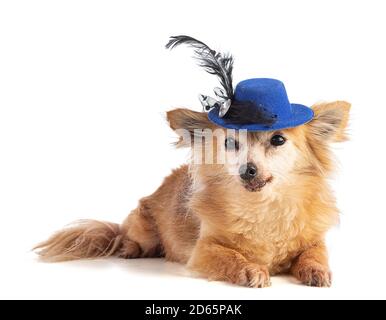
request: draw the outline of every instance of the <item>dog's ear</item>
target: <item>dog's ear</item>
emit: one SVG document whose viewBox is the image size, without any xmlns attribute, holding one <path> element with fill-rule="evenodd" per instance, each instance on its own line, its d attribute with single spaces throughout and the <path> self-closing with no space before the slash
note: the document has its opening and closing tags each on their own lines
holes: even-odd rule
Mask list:
<svg viewBox="0 0 386 320">
<path fill-rule="evenodd" d="M 195 136 L 199 135 L 206 129 L 213 129 L 213 124 L 208 120 L 207 113 L 201 112 L 196 112 L 188 109 L 180 108 L 167 112 L 167 119 L 171 128 L 178 134 L 180 138 L 176 145 L 179 147 L 186 146 L 190 146 L 190 140 Z"/>
<path fill-rule="evenodd" d="M 314 119 L 308 124 L 310 133 L 312 137 L 320 141 L 327 142 L 339 142 L 347 140 L 346 130 L 348 123 L 349 118 L 349 114 L 351 106 L 348 102 L 342 101 L 335 101 L 337 102 L 326 103 L 320 104 L 313 106 L 314 114 Z"/>
<path fill-rule="evenodd" d="M 207 117 L 207 113 L 202 112 L 198 112 L 187 109 L 182 108 L 178 108 L 167 112 L 167 119 L 171 128 L 174 130 L 184 129 L 186 130 L 193 131 L 196 129 L 203 129 L 210 128 L 211 124 Z"/>
</svg>

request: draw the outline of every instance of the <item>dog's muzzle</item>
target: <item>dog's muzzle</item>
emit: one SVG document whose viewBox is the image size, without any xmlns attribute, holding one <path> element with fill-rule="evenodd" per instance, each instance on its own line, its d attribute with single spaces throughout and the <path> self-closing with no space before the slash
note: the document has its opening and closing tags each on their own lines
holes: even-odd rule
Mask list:
<svg viewBox="0 0 386 320">
<path fill-rule="evenodd" d="M 242 181 L 244 186 L 247 190 L 252 192 L 259 191 L 269 182 L 273 179 L 271 177 L 267 179 L 262 179 L 258 174 L 258 170 L 255 164 L 251 163 L 247 163 L 246 165 L 242 165 L 239 170 L 240 177 Z"/>
</svg>

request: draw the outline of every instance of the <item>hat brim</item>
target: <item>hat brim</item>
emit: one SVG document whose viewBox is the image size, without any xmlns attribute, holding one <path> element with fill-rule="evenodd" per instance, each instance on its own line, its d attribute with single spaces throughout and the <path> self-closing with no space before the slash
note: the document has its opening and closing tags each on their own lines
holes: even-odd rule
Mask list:
<svg viewBox="0 0 386 320">
<path fill-rule="evenodd" d="M 218 110 L 212 109 L 208 114 L 208 119 L 215 124 L 221 127 L 229 129 L 241 130 L 256 131 L 270 131 L 282 129 L 286 129 L 296 127 L 307 123 L 313 119 L 314 113 L 312 109 L 306 106 L 298 104 L 291 104 L 291 112 L 288 117 L 282 119 L 278 118 L 275 123 L 271 125 L 253 124 L 234 124 L 227 122 L 222 118 L 218 114 Z"/>
</svg>

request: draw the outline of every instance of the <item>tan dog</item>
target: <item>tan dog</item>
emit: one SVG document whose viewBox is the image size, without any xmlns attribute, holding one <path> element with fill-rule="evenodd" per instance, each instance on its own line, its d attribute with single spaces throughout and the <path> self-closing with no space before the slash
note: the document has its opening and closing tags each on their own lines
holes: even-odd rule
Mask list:
<svg viewBox="0 0 386 320">
<path fill-rule="evenodd" d="M 47 241 L 37 246 L 42 258 L 52 261 L 59 261 L 117 255 L 126 258 L 165 256 L 167 260 L 181 262 L 208 279 L 226 281 L 244 286 L 263 287 L 270 285 L 270 275 L 289 272 L 305 284 L 315 286 L 331 286 L 331 276 L 324 239 L 326 232 L 338 221 L 338 213 L 333 196 L 326 180 L 334 166 L 329 148 L 329 143 L 344 141 L 350 106 L 346 101 L 314 105 L 315 118 L 310 122 L 298 127 L 272 132 L 248 133 L 248 146 L 243 145 L 236 137 L 227 137 L 225 129 L 217 127 L 208 120 L 206 114 L 183 109 L 178 109 L 168 112 L 167 117 L 172 129 L 184 129 L 197 136 L 197 129 L 222 130 L 225 136 L 216 138 L 210 146 L 214 154 L 222 152 L 228 155 L 228 159 L 236 158 L 244 149 L 248 163 L 248 176 L 229 174 L 235 164 L 225 163 L 198 164 L 194 161 L 175 170 L 153 194 L 140 200 L 138 208 L 133 211 L 121 225 L 88 220 L 82 221 L 57 233 Z M 179 146 L 187 145 L 181 137 Z M 201 131 L 204 140 L 208 131 Z"/>
</svg>

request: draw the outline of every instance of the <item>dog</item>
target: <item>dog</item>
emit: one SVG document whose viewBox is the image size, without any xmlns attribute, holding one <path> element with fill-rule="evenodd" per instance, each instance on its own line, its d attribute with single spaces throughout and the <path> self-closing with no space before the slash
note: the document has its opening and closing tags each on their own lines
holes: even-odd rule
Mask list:
<svg viewBox="0 0 386 320">
<path fill-rule="evenodd" d="M 306 124 L 287 129 L 257 132 L 248 132 L 242 140 L 238 131 L 230 136 L 228 130 L 209 121 L 206 113 L 181 108 L 167 112 L 169 126 L 179 134 L 178 147 L 191 147 L 192 160 L 171 173 L 153 194 L 140 200 L 137 208 L 131 212 L 121 225 L 112 223 L 89 220 L 80 221 L 58 232 L 35 248 L 43 260 L 58 261 L 115 256 L 127 259 L 150 257 L 164 257 L 168 260 L 184 264 L 193 272 L 208 279 L 228 282 L 242 286 L 260 288 L 270 286 L 270 276 L 284 273 L 292 275 L 305 285 L 320 287 L 330 287 L 332 279 L 324 237 L 328 230 L 338 222 L 339 212 L 327 179 L 334 169 L 334 162 L 330 144 L 347 140 L 346 128 L 348 124 L 350 104 L 342 101 L 313 105 L 314 118 Z M 199 161 L 208 151 L 215 157 L 221 153 L 227 156 L 221 164 L 214 161 Z M 191 142 L 197 139 L 205 142 L 201 144 Z M 237 161 L 242 155 L 246 161 Z M 213 138 L 213 132 L 219 133 Z"/>
</svg>

